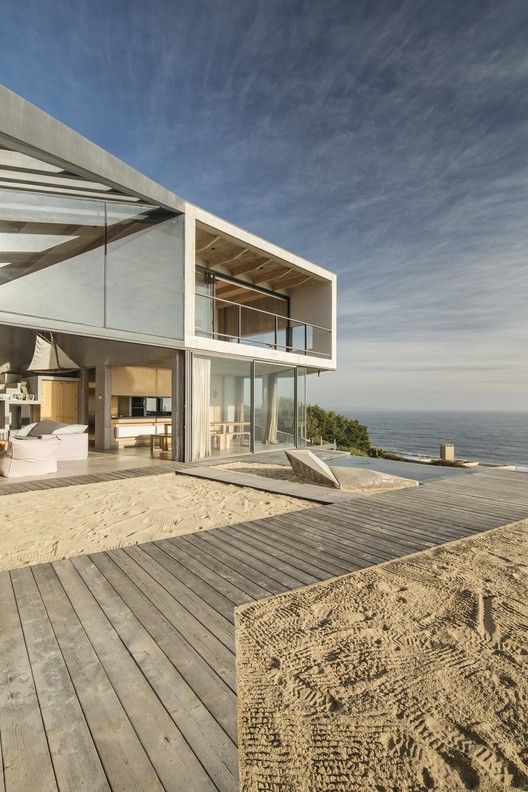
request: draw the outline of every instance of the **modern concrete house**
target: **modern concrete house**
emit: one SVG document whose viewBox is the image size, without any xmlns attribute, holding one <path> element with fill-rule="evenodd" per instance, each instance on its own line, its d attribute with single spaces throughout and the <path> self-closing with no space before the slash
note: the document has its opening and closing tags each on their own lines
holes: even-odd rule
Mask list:
<svg viewBox="0 0 528 792">
<path fill-rule="evenodd" d="M 8 90 L 0 86 L 0 375 L 4 393 L 0 425 L 12 429 L 38 417 L 88 425 L 94 450 L 112 450 L 134 445 L 148 449 L 164 442 L 174 458 L 181 461 L 306 444 L 305 417 L 307 379 L 336 366 L 336 275 L 193 205 L 155 183 Z M 28 370 L 38 336 L 55 350 L 55 364 L 47 370 Z"/>
</svg>

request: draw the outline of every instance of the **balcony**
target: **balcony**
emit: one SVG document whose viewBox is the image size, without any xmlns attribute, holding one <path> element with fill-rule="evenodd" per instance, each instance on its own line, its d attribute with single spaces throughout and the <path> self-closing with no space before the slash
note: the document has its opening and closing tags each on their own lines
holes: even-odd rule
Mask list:
<svg viewBox="0 0 528 792">
<path fill-rule="evenodd" d="M 332 333 L 330 329 L 311 323 L 304 322 L 279 314 L 214 296 L 196 292 L 196 335 L 222 341 L 246 344 L 326 359 L 331 359 Z"/>
</svg>

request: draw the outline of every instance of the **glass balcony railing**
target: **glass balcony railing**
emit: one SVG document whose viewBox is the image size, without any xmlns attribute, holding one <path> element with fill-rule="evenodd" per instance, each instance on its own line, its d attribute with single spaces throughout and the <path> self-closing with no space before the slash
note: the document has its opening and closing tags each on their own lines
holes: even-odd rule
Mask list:
<svg viewBox="0 0 528 792">
<path fill-rule="evenodd" d="M 273 349 L 326 358 L 331 358 L 331 330 L 311 323 L 304 322 L 242 304 L 203 294 L 196 292 L 195 334 L 219 340 L 261 346 Z"/>
</svg>

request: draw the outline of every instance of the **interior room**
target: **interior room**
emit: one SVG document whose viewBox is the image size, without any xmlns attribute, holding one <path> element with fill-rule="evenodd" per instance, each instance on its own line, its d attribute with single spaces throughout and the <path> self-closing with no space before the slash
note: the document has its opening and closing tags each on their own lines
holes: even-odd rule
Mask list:
<svg viewBox="0 0 528 792">
<path fill-rule="evenodd" d="M 46 420 L 69 425 L 79 425 L 88 435 L 90 449 L 107 450 L 138 448 L 164 452 L 170 451 L 172 415 L 172 359 L 174 350 L 97 339 L 3 325 L 0 329 L 0 438 L 5 447 L 10 433 L 21 432 L 30 424 Z M 105 399 L 100 387 L 106 385 L 110 406 L 109 447 L 103 449 L 97 436 L 98 412 L 102 412 Z M 102 372 L 107 375 L 107 383 L 97 382 Z"/>
</svg>

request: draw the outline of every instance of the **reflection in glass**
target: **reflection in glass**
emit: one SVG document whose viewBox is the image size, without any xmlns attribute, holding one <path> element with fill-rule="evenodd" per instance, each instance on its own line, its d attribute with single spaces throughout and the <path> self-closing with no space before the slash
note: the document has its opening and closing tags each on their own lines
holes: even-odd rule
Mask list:
<svg viewBox="0 0 528 792">
<path fill-rule="evenodd" d="M 196 333 L 202 335 L 211 336 L 213 332 L 213 318 L 214 302 L 212 298 L 213 294 L 213 281 L 209 274 L 204 270 L 196 268 L 196 290 L 195 321 Z"/>
<path fill-rule="evenodd" d="M 34 194 L 0 190 L 0 310 L 4 311 L 89 325 L 104 326 L 104 283 L 105 203 L 96 201 L 81 200 L 53 195 Z"/>
<path fill-rule="evenodd" d="M 156 207 L 87 200 L 54 195 L 0 191 L 0 310 L 15 313 L 97 327 L 105 327 L 178 339 L 183 338 L 183 217 Z"/>
<path fill-rule="evenodd" d="M 307 391 L 306 387 L 307 383 L 306 368 L 297 368 L 297 446 L 303 447 L 307 445 Z"/>
<path fill-rule="evenodd" d="M 241 342 L 246 343 L 254 343 L 272 348 L 275 346 L 275 316 L 259 311 L 254 310 L 246 306 L 241 306 Z"/>
<path fill-rule="evenodd" d="M 250 453 L 251 428 L 250 403 L 251 395 L 251 362 L 193 355 L 192 393 L 192 444 L 193 460 L 214 456 Z"/>
<path fill-rule="evenodd" d="M 160 208 L 123 205 L 109 205 L 107 209 L 108 230 L 106 276 L 106 325 L 112 328 L 155 335 L 170 338 L 183 338 L 183 222 L 181 216 L 176 217 L 170 212 Z"/>
<path fill-rule="evenodd" d="M 257 362 L 255 366 L 255 451 L 271 446 L 291 447 L 295 445 L 295 369 L 276 365 Z"/>
</svg>

